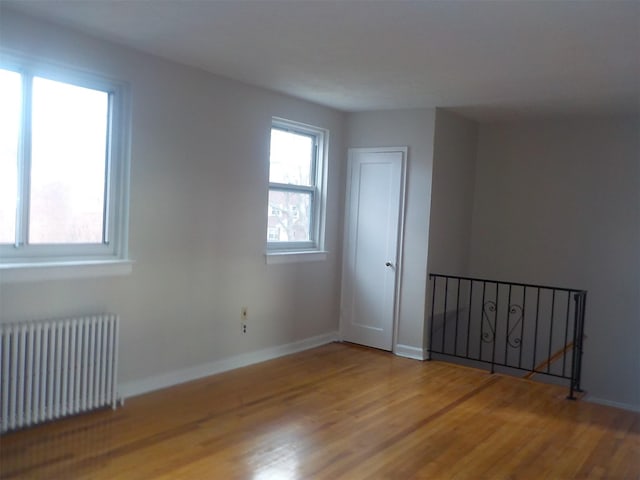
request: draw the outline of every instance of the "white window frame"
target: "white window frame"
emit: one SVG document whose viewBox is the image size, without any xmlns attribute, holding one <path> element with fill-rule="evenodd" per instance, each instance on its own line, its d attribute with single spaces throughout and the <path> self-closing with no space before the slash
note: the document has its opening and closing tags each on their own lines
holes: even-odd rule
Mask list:
<svg viewBox="0 0 640 480">
<path fill-rule="evenodd" d="M 307 193 L 311 193 L 311 201 L 310 240 L 294 242 L 272 242 L 267 239 L 266 244 L 267 263 L 280 263 L 294 261 L 305 261 L 322 260 L 326 258 L 324 247 L 325 228 L 327 155 L 329 134 L 328 130 L 310 125 L 281 118 L 275 117 L 272 120 L 271 128 L 312 137 L 314 140 L 315 156 L 312 167 L 312 173 L 314 177 L 313 186 L 295 185 L 269 182 L 269 190 Z"/>
<path fill-rule="evenodd" d="M 38 266 L 42 270 L 67 266 L 78 267 L 86 264 L 91 271 L 96 271 L 96 265 L 112 265 L 116 263 L 130 263 L 128 259 L 129 168 L 130 164 L 130 94 L 128 84 L 99 74 L 82 71 L 45 60 L 2 51 L 0 57 L 0 68 L 21 73 L 23 80 L 23 116 L 21 126 L 18 167 L 18 208 L 16 229 L 18 234 L 17 243 L 0 245 L 0 274 L 6 279 L 12 271 Z M 26 242 L 28 229 L 30 154 L 30 92 L 25 94 L 25 88 L 33 77 L 40 77 L 73 85 L 107 92 L 109 96 L 108 148 L 105 181 L 105 201 L 103 242 L 99 244 L 30 244 Z M 32 279 L 22 272 L 15 277 Z M 69 277 L 69 272 L 54 277 Z M 119 273 L 128 273 L 119 268 Z M 80 273 L 80 277 L 88 275 Z"/>
</svg>

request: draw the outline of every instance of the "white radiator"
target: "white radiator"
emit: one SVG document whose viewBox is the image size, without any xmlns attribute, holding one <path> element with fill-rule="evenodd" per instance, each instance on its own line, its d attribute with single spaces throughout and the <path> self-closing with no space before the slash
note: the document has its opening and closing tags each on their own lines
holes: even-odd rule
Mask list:
<svg viewBox="0 0 640 480">
<path fill-rule="evenodd" d="M 9 431 L 70 415 L 110 405 L 115 409 L 117 398 L 117 370 L 119 317 L 113 313 L 58 320 L 36 321 L 17 323 L 0 323 L 0 400 L 0 434 Z"/>
</svg>

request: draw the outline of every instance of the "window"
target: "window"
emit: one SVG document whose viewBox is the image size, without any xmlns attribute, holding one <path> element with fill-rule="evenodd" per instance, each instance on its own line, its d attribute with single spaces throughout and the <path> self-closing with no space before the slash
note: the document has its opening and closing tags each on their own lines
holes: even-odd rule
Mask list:
<svg viewBox="0 0 640 480">
<path fill-rule="evenodd" d="M 38 69 L 32 69 L 26 60 L 11 59 L 9 64 L 0 64 L 0 220 L 0 265 L 23 265 L 125 259 L 127 251 L 128 124 L 125 87 L 100 77 L 77 73 L 51 66 L 43 69 L 43 62 L 37 62 Z"/>
<path fill-rule="evenodd" d="M 267 251 L 271 253 L 320 251 L 322 247 L 324 206 L 323 185 L 325 142 L 327 135 L 324 130 L 292 122 L 276 119 L 272 123 L 271 136 L 268 206 Z"/>
</svg>

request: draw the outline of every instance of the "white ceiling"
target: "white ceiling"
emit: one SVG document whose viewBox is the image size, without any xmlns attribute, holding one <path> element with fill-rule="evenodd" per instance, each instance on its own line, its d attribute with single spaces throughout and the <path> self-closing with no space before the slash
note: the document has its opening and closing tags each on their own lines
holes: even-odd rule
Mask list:
<svg viewBox="0 0 640 480">
<path fill-rule="evenodd" d="M 101 0 L 3 0 L 1 5 L 72 27 L 150 53 L 226 76 L 346 111 L 356 111 L 397 108 L 450 107 L 477 119 L 533 114 L 595 113 L 640 110 L 640 1 L 566 0 L 468 0 L 413 1 L 397 0 Z"/>
</svg>

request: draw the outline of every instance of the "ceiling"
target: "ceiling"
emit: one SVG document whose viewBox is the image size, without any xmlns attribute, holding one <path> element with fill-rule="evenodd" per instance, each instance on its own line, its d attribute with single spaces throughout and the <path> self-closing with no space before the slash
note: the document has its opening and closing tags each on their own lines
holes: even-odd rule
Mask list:
<svg viewBox="0 0 640 480">
<path fill-rule="evenodd" d="M 478 120 L 515 115 L 584 114 L 640 111 L 640 1 L 588 0 L 565 1 L 521 0 L 442 0 L 438 1 L 372 0 L 2 0 L 1 6 L 40 17 L 149 53 L 245 82 L 346 111 L 446 106 Z"/>
</svg>

